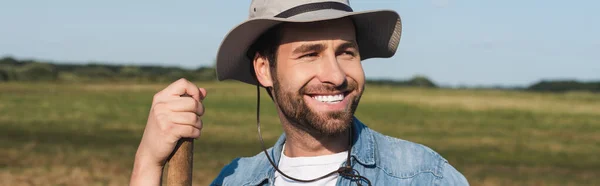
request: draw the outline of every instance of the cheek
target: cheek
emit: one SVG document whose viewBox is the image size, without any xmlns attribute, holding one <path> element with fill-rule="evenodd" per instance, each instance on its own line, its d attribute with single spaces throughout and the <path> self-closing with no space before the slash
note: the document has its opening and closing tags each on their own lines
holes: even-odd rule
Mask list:
<svg viewBox="0 0 600 186">
<path fill-rule="evenodd" d="M 341 66 L 343 70 L 346 74 L 346 76 L 350 78 L 356 80 L 359 85 L 363 85 L 365 81 L 365 77 L 363 68 L 361 62 L 353 62 L 345 65 Z"/>
<path fill-rule="evenodd" d="M 312 77 L 314 77 L 315 70 L 309 66 L 308 65 L 304 66 L 299 65 L 292 68 L 286 69 L 278 69 L 279 73 L 277 74 L 277 78 L 281 87 L 287 91 L 296 92 L 302 88 L 306 84 L 310 81 Z"/>
</svg>

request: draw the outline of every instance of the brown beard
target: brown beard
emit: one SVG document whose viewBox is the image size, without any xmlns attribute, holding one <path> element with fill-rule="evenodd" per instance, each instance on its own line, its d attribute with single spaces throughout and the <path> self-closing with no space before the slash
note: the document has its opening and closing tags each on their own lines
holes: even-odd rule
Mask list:
<svg viewBox="0 0 600 186">
<path fill-rule="evenodd" d="M 325 84 L 313 86 L 304 86 L 297 92 L 284 92 L 281 88 L 280 84 L 275 77 L 274 79 L 273 86 L 274 96 L 273 96 L 281 111 L 286 118 L 293 126 L 306 132 L 314 136 L 320 136 L 327 137 L 336 136 L 345 132 L 349 128 L 352 121 L 352 118 L 357 108 L 363 89 L 358 90 L 358 84 L 355 80 L 350 81 L 346 81 L 341 85 L 336 87 L 330 84 Z M 341 111 L 334 111 L 326 113 L 318 113 L 310 109 L 302 97 L 308 92 L 332 92 L 334 91 L 341 91 L 346 93 L 354 91 L 358 92 L 358 94 L 350 99 L 350 103 L 347 108 Z"/>
</svg>

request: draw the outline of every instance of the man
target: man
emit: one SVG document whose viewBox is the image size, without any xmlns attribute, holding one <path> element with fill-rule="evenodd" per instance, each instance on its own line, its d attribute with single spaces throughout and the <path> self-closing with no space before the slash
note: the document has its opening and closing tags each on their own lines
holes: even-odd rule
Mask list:
<svg viewBox="0 0 600 186">
<path fill-rule="evenodd" d="M 211 185 L 468 185 L 466 179 L 441 156 L 425 146 L 383 135 L 370 129 L 353 116 L 365 87 L 365 78 L 361 61 L 368 58 L 393 56 L 399 43 L 401 28 L 399 15 L 392 11 L 353 12 L 347 0 L 326 1 L 322 0 L 253 0 L 250 9 L 250 19 L 234 28 L 223 41 L 217 57 L 217 71 L 219 79 L 233 79 L 265 88 L 276 105 L 284 133 L 273 147 L 252 157 L 235 159 L 222 170 Z M 177 140 L 183 137 L 198 138 L 202 126 L 200 118 L 204 111 L 201 101 L 206 95 L 206 91 L 185 80 L 179 80 L 155 95 L 151 112 L 137 153 L 131 181 L 131 185 L 158 185 L 166 159 L 173 150 Z M 179 96 L 188 93 L 192 98 Z"/>
</svg>

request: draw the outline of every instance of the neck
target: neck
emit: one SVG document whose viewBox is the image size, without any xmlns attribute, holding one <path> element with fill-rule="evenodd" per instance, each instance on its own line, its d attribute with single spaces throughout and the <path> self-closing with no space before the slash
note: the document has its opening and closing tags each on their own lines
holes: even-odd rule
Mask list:
<svg viewBox="0 0 600 186">
<path fill-rule="evenodd" d="M 289 157 L 305 157 L 326 155 L 338 153 L 349 150 L 349 145 L 350 126 L 347 130 L 336 135 L 324 135 L 311 133 L 299 128 L 295 125 L 284 119 L 282 119 L 283 128 L 286 135 L 285 150 L 284 154 Z"/>
</svg>

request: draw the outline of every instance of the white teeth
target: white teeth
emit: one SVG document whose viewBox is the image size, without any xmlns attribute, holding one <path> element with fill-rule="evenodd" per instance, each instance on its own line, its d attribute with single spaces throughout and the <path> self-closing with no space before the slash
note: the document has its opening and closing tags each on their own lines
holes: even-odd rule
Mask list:
<svg viewBox="0 0 600 186">
<path fill-rule="evenodd" d="M 315 99 L 321 102 L 334 103 L 336 103 L 342 101 L 344 99 L 344 95 L 343 94 L 340 94 L 336 95 L 330 95 L 322 96 L 324 95 L 313 96 L 313 99 Z"/>
</svg>

